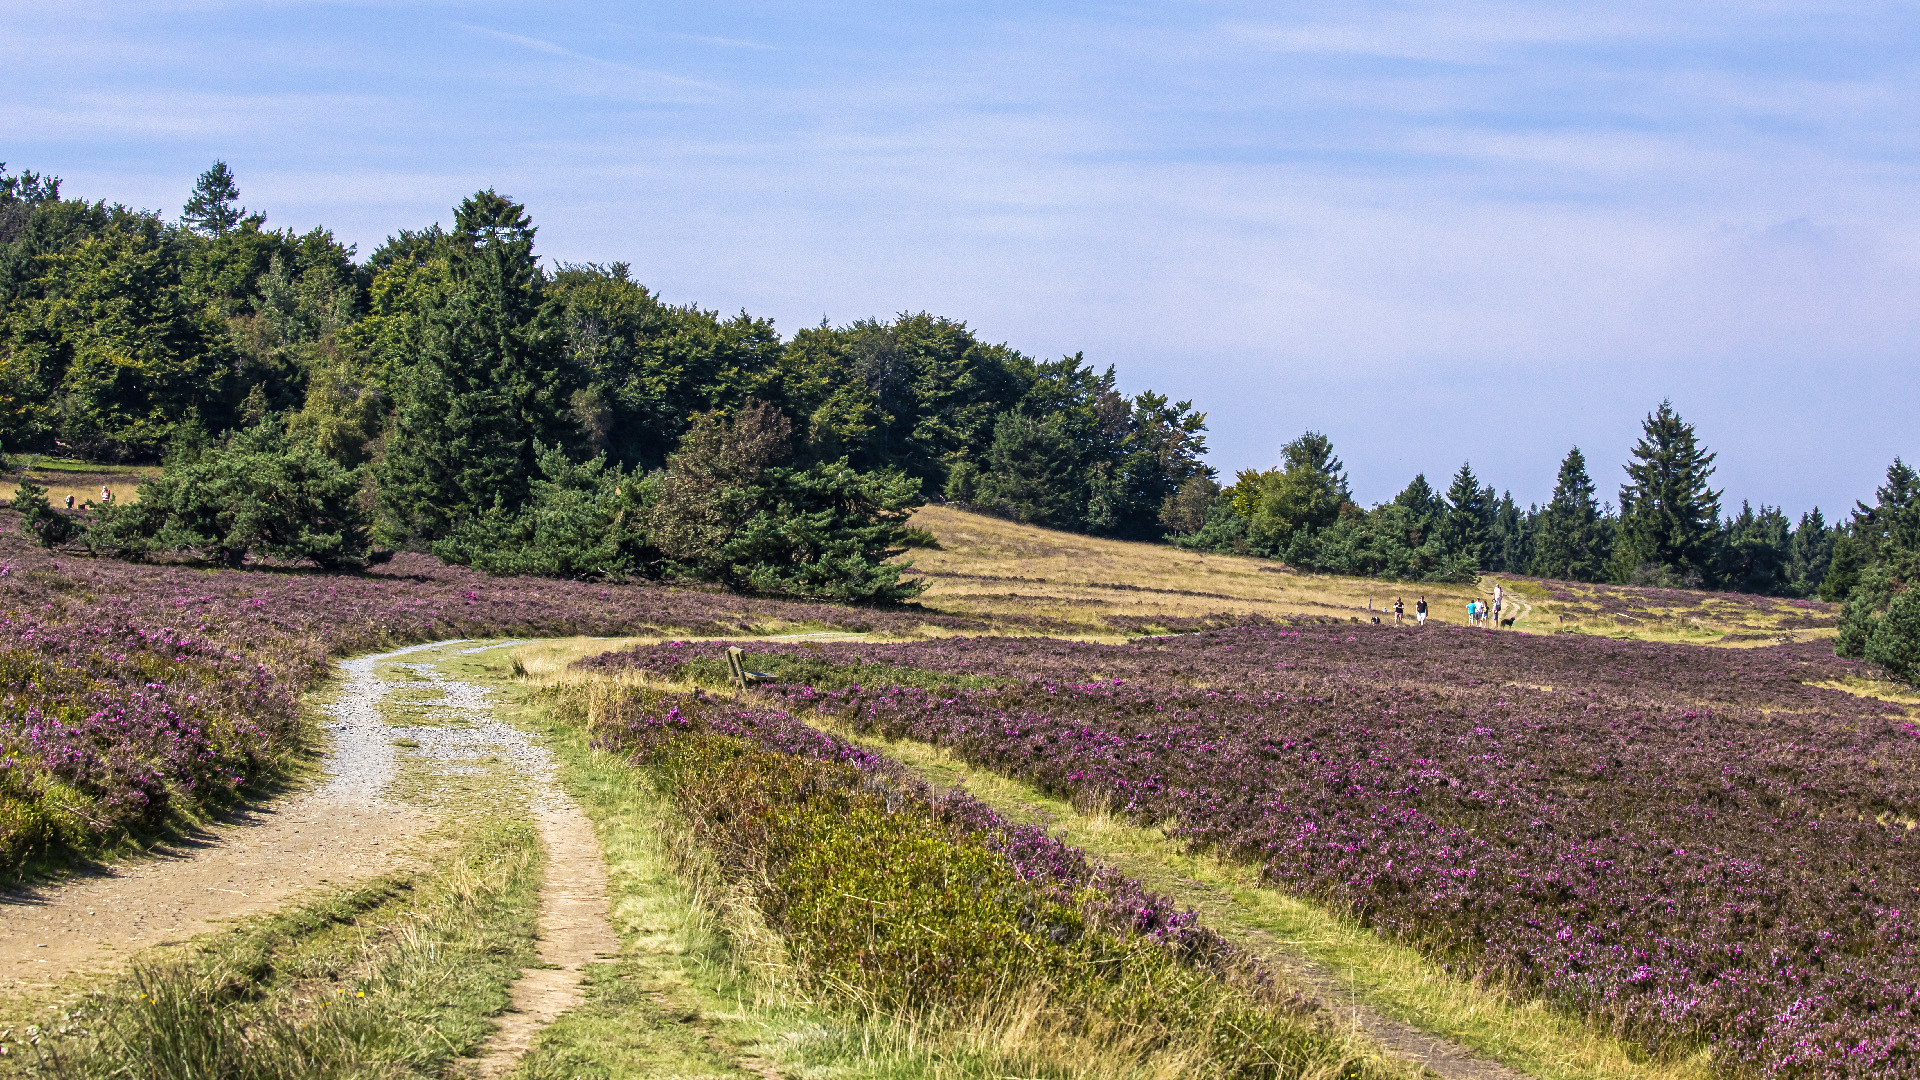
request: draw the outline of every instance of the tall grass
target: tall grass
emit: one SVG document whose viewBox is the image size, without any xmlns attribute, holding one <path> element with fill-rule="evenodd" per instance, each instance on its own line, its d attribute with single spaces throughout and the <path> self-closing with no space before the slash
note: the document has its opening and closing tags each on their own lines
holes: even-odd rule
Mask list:
<svg viewBox="0 0 1920 1080">
<path fill-rule="evenodd" d="M 776 934 L 780 960 L 763 962 L 814 1003 L 831 1002 L 867 1019 L 814 1048 L 844 1060 L 849 1029 L 923 1065 L 934 1059 L 970 1075 L 967 1061 L 1018 1065 L 1023 1075 L 1252 1077 L 1367 1076 L 1394 1072 L 1326 1030 L 1307 1007 L 1205 935 L 1164 911 L 1120 910 L 1094 879 L 1036 873 L 971 807 L 942 805 L 879 770 L 830 757 L 821 733 L 799 734 L 701 697 L 591 684 L 564 689 L 572 714 L 589 724 L 603 746 L 628 753 L 680 810 L 700 860 Z M 1070 858 L 1059 849 L 1036 845 L 1046 859 Z"/>
<path fill-rule="evenodd" d="M 539 877 L 538 839 L 526 822 L 497 822 L 483 827 L 454 859 L 432 874 L 381 879 L 294 909 L 220 938 L 209 947 L 175 958 L 137 965 L 69 1011 L 67 1032 L 12 1054 L 0 1068 L 54 1080 L 188 1080 L 305 1077 L 407 1078 L 441 1076 L 452 1061 L 472 1053 L 493 1028 L 488 1018 L 505 1006 L 508 983 L 533 959 L 531 945 Z"/>
</svg>

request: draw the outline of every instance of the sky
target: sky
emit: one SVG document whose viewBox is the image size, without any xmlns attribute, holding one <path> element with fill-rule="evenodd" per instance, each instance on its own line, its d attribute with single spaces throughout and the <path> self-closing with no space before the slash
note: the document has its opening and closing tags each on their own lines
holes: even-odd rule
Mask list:
<svg viewBox="0 0 1920 1080">
<path fill-rule="evenodd" d="M 1920 11 L 1894 3 L 1413 3 L 809 3 L 137 3 L 0 2 L 0 162 L 64 177 L 64 192 L 178 214 L 196 175 L 218 157 L 237 172 L 243 202 L 279 227 L 325 226 L 366 255 L 395 230 L 444 222 L 463 195 L 490 186 L 528 204 L 548 259 L 625 263 L 668 301 L 771 317 L 783 331 L 925 309 L 1042 359 L 1080 352 L 1132 392 L 1152 388 L 1208 413 L 1212 462 L 1223 474 L 1276 463 L 1283 443 L 1310 428 L 1330 434 L 1362 503 L 1388 500 L 1418 471 L 1440 487 L 1463 462 L 1523 503 L 1546 501 L 1567 447 L 1582 447 L 1603 497 L 1614 495 L 1642 417 L 1668 398 L 1716 453 L 1726 499 L 1834 512 L 1871 495 L 1893 457 L 1920 458 Z"/>
</svg>

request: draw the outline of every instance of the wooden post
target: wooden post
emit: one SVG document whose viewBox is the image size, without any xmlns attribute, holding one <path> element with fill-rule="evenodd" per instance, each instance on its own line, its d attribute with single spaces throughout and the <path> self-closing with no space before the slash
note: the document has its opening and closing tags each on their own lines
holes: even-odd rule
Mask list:
<svg viewBox="0 0 1920 1080">
<path fill-rule="evenodd" d="M 730 645 L 727 651 L 727 656 L 730 673 L 733 682 L 738 690 L 745 691 L 747 687 L 742 658 L 744 654 L 742 649 Z"/>
</svg>

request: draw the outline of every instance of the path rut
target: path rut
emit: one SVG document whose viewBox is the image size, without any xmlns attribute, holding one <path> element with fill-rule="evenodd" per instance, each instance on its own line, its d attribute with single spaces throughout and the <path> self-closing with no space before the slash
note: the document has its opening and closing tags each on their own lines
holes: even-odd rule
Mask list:
<svg viewBox="0 0 1920 1080">
<path fill-rule="evenodd" d="M 111 969 L 144 948 L 183 941 L 234 919 L 273 910 L 299 892 L 320 885 L 339 885 L 405 867 L 413 860 L 404 850 L 433 823 L 430 814 L 387 797 L 397 764 L 391 729 L 381 720 L 380 703 L 388 687 L 373 672 L 377 662 L 434 646 L 417 646 L 343 662 L 340 695 L 327 710 L 332 747 L 325 761 L 327 779 L 313 789 L 274 804 L 248 809 L 150 852 L 150 857 L 81 874 L 64 882 L 0 894 L 0 994 L 43 988 L 78 972 Z"/>
<path fill-rule="evenodd" d="M 430 724 L 388 724 L 381 707 L 395 685 L 380 677 L 378 665 L 463 643 L 452 640 L 342 661 L 339 692 L 324 726 L 332 738 L 321 784 L 281 803 L 253 809 L 152 853 L 153 858 L 108 868 L 62 883 L 0 895 L 0 993 L 43 988 L 77 972 L 109 970 L 146 947 L 183 941 L 240 917 L 271 911 L 310 886 L 343 884 L 415 863 L 409 852 L 438 819 L 433 809 L 401 801 L 392 794 L 404 746 L 440 776 L 480 772 L 483 759 L 501 759 L 528 788 L 530 808 L 546 852 L 537 940 L 542 967 L 526 970 L 510 989 L 510 1007 L 472 1067 L 482 1077 L 509 1072 L 540 1029 L 581 1000 L 585 965 L 620 946 L 608 920 L 608 878 L 591 822 L 557 783 L 555 763 L 546 748 L 520 729 L 495 717 L 488 688 L 446 677 L 431 662 L 398 664 L 441 693 L 427 708 Z M 520 643 L 504 642 L 459 649 L 469 654 Z"/>
</svg>

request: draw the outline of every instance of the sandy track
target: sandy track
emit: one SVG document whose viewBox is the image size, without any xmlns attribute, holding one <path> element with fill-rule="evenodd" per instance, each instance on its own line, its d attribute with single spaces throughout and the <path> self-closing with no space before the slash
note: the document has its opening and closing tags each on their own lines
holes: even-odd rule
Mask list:
<svg viewBox="0 0 1920 1080">
<path fill-rule="evenodd" d="M 345 661 L 339 699 L 328 710 L 333 745 L 326 761 L 327 779 L 313 790 L 264 807 L 248 810 L 152 852 L 151 857 L 78 876 L 63 883 L 0 894 L 0 994 L 45 986 L 75 972 L 111 968 L 135 952 L 156 945 L 183 941 L 234 919 L 271 910 L 305 889 L 362 879 L 409 864 L 403 850 L 432 823 L 428 814 L 385 797 L 397 765 L 390 729 L 380 719 L 380 701 L 388 687 L 373 674 L 376 662 L 423 648 Z"/>
<path fill-rule="evenodd" d="M 536 819 L 546 856 L 539 923 L 539 958 L 547 967 L 525 969 L 511 988 L 508 1012 L 499 1018 L 499 1028 L 483 1047 L 475 1072 L 480 1077 L 497 1077 L 509 1071 L 530 1046 L 536 1032 L 582 1001 L 585 965 L 618 952 L 620 942 L 608 919 L 609 894 L 607 873 L 592 824 L 578 805 L 566 798 L 536 809 Z"/>
</svg>

